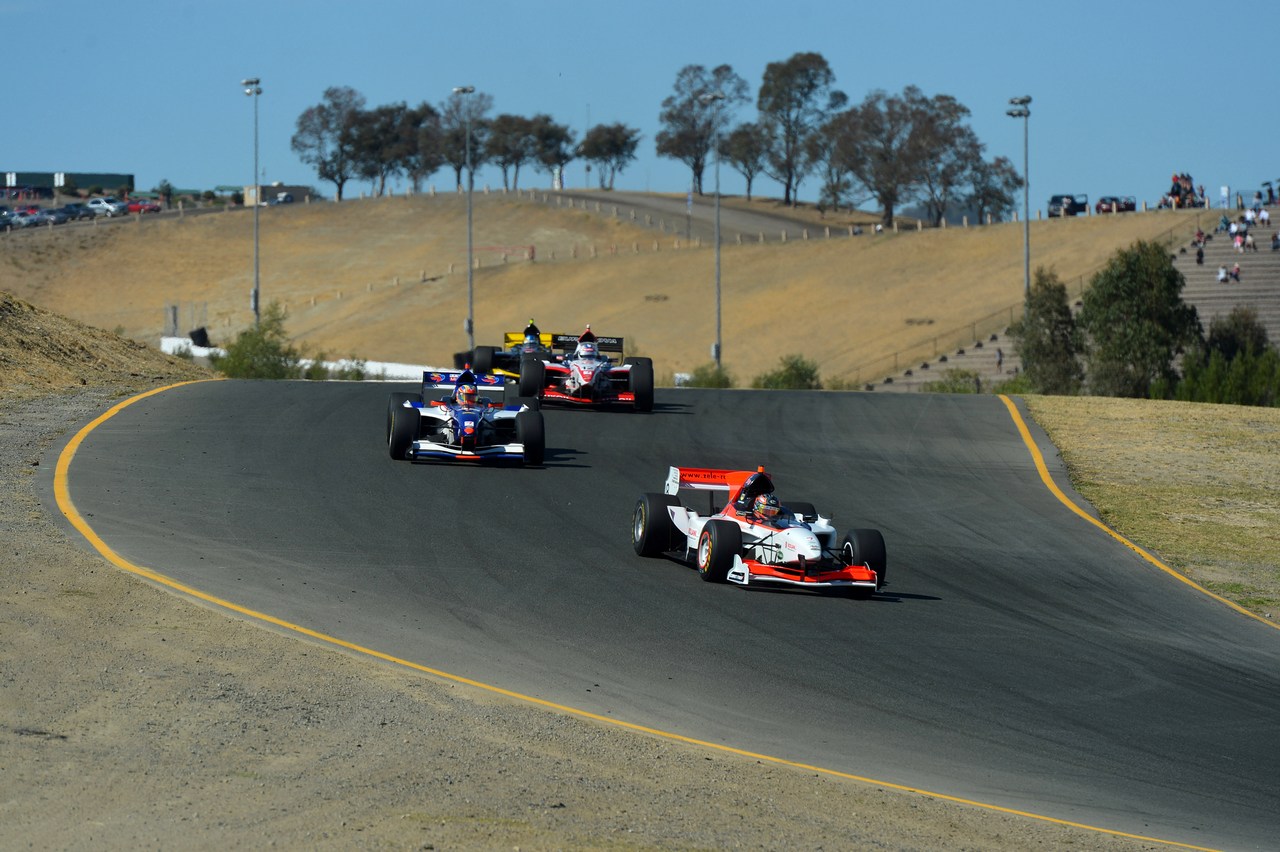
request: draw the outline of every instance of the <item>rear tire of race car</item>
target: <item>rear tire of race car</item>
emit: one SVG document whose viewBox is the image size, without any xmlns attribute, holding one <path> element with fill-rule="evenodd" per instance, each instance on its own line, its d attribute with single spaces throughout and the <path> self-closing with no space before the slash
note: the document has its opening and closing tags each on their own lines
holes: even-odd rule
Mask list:
<svg viewBox="0 0 1280 852">
<path fill-rule="evenodd" d="M 704 581 L 721 583 L 726 581 L 728 574 L 734 563 L 734 557 L 742 551 L 741 527 L 730 521 L 712 519 L 705 524 L 699 538 L 697 552 L 697 566 L 700 576 Z"/>
<path fill-rule="evenodd" d="M 418 410 L 413 408 L 397 408 L 391 414 L 391 424 L 388 437 L 388 448 L 390 457 L 396 461 L 406 460 L 408 452 L 414 441 L 418 440 L 420 424 L 422 417 Z"/>
<path fill-rule="evenodd" d="M 812 503 L 795 501 L 796 502 L 789 501 L 785 505 L 796 517 L 805 522 L 811 522 L 816 520 L 818 516 L 817 510 Z"/>
<path fill-rule="evenodd" d="M 543 417 L 541 411 L 520 411 L 516 417 L 516 425 L 517 439 L 523 446 L 523 460 L 525 465 L 541 465 L 544 459 L 545 451 L 545 437 Z"/>
<path fill-rule="evenodd" d="M 652 360 L 648 358 L 632 358 L 629 376 L 629 388 L 634 396 L 634 406 L 636 411 L 648 412 L 652 411 L 654 399 L 654 374 Z"/>
<path fill-rule="evenodd" d="M 848 564 L 857 565 L 865 564 L 877 574 L 877 591 L 885 585 L 887 574 L 887 554 L 884 540 L 880 531 L 873 529 L 852 529 L 844 538 L 842 545 L 842 556 Z M 852 591 L 855 597 L 869 597 L 873 591 L 863 588 L 856 588 Z"/>
<path fill-rule="evenodd" d="M 514 405 L 521 405 L 526 406 L 529 410 L 536 411 L 540 411 L 540 401 L 535 397 L 516 397 L 511 399 L 509 404 Z"/>
<path fill-rule="evenodd" d="M 519 393 L 520 397 L 540 397 L 545 381 L 545 366 L 542 361 L 531 358 L 525 358 L 520 363 Z"/>
<path fill-rule="evenodd" d="M 494 359 L 495 347 L 489 346 L 479 346 L 474 351 L 474 357 L 472 363 L 472 371 L 479 373 L 488 373 L 492 372 Z"/>
<path fill-rule="evenodd" d="M 393 393 L 389 395 L 386 423 L 386 437 L 389 442 L 392 430 L 393 418 L 395 412 L 403 408 L 405 402 L 409 401 L 421 404 L 423 400 L 421 394 L 405 393 Z"/>
<path fill-rule="evenodd" d="M 637 502 L 633 514 L 633 546 L 637 554 L 643 557 L 655 557 L 675 548 L 676 531 L 666 507 L 680 506 L 678 496 L 658 493 L 644 493 Z"/>
</svg>

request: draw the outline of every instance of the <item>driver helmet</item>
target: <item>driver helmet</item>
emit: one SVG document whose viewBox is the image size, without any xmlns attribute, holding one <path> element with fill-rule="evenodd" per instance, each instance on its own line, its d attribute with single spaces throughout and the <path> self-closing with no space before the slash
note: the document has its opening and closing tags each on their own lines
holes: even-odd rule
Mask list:
<svg viewBox="0 0 1280 852">
<path fill-rule="evenodd" d="M 591 341 L 586 341 L 579 344 L 578 351 L 579 357 L 586 359 L 596 359 L 598 355 L 597 344 Z"/>
<path fill-rule="evenodd" d="M 765 493 L 757 496 L 753 505 L 753 513 L 759 517 L 766 520 L 773 520 L 781 513 L 781 506 L 776 496 L 771 493 Z"/>
<path fill-rule="evenodd" d="M 456 396 L 458 403 L 465 406 L 472 406 L 476 404 L 478 397 L 478 390 L 476 384 L 465 383 L 458 386 Z"/>
<path fill-rule="evenodd" d="M 524 337 L 524 343 L 528 346 L 536 346 L 539 342 L 539 335 L 532 333 L 527 333 Z"/>
</svg>

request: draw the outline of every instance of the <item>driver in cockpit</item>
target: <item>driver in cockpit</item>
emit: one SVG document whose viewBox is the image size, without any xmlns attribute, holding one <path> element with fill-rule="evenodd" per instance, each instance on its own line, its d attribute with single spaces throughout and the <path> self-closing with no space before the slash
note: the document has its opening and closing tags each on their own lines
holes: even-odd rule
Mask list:
<svg viewBox="0 0 1280 852">
<path fill-rule="evenodd" d="M 590 341 L 583 341 L 578 344 L 574 354 L 575 359 L 590 360 L 599 360 L 599 352 L 598 347 L 595 341 Z"/>
<path fill-rule="evenodd" d="M 464 383 L 457 386 L 455 393 L 455 401 L 461 408 L 472 408 L 477 406 L 478 402 L 478 387 L 474 384 L 468 383 Z"/>
</svg>

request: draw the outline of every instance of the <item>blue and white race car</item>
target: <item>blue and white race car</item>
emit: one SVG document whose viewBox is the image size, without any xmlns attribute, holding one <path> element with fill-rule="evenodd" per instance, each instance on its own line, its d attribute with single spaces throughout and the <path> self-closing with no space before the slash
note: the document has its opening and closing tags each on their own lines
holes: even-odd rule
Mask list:
<svg viewBox="0 0 1280 852">
<path fill-rule="evenodd" d="M 480 396 L 481 392 L 502 395 L 506 386 L 503 377 L 465 370 L 459 371 L 424 372 L 421 394 L 395 393 L 390 395 L 387 413 L 387 439 L 390 457 L 395 460 L 502 461 L 539 465 L 543 462 L 545 445 L 543 417 L 536 399 L 515 398 L 508 403 L 496 402 L 489 396 Z"/>
</svg>

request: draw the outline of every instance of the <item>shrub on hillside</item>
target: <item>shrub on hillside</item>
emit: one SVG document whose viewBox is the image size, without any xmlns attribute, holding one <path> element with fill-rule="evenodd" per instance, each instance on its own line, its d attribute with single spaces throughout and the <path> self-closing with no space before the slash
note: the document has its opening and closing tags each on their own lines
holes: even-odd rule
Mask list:
<svg viewBox="0 0 1280 852">
<path fill-rule="evenodd" d="M 752 387 L 759 389 L 801 389 L 810 390 L 822 388 L 816 363 L 797 354 L 781 356 L 779 369 L 757 376 L 752 382 Z"/>
<path fill-rule="evenodd" d="M 943 372 L 940 380 L 924 383 L 922 387 L 923 392 L 940 393 L 981 393 L 982 389 L 980 377 L 976 371 L 960 369 L 948 369 Z"/>
<path fill-rule="evenodd" d="M 687 387 L 712 388 L 731 388 L 735 386 L 731 374 L 721 366 L 713 362 L 699 366 L 694 369 L 689 378 L 683 385 Z"/>
<path fill-rule="evenodd" d="M 296 378 L 299 374 L 300 354 L 289 342 L 284 327 L 286 313 L 278 303 L 272 302 L 262 314 L 257 325 L 241 331 L 233 342 L 226 347 L 226 354 L 213 359 L 213 366 L 225 375 L 232 378 L 281 379 Z"/>
</svg>

